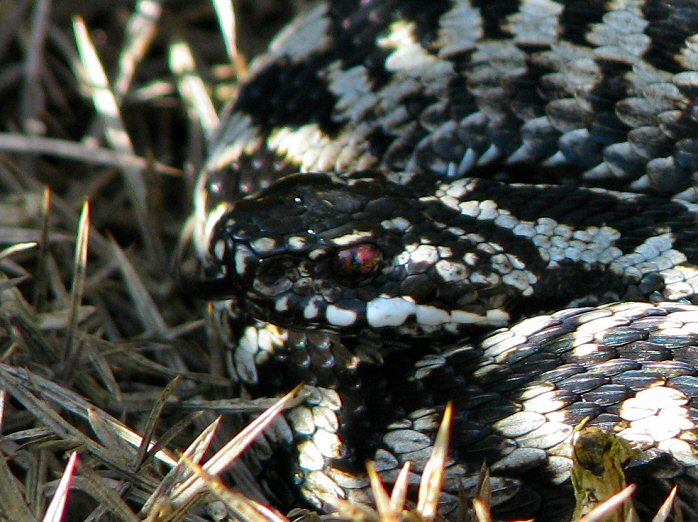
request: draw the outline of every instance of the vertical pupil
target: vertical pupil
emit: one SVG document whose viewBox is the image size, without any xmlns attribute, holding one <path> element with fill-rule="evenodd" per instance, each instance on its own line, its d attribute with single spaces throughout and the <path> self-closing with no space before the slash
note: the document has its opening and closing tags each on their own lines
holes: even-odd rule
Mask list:
<svg viewBox="0 0 698 522">
<path fill-rule="evenodd" d="M 357 268 L 356 264 L 360 264 L 360 261 L 356 255 L 354 249 L 350 249 L 339 251 L 339 267 L 342 272 L 346 274 L 351 274 L 355 272 Z"/>
</svg>

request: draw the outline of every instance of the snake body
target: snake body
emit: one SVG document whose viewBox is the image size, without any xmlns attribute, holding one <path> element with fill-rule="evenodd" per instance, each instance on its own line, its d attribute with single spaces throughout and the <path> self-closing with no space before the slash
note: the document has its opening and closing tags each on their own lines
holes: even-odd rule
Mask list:
<svg viewBox="0 0 698 522">
<path fill-rule="evenodd" d="M 320 4 L 287 26 L 256 65 L 221 124 L 199 183 L 196 198 L 196 244 L 227 332 L 237 378 L 254 393 L 274 395 L 302 381 L 312 387 L 312 397 L 289 413 L 268 451 L 287 452 L 287 478 L 311 504 L 325 509 L 337 496 L 363 502 L 369 500 L 363 460 L 374 459 L 389 480 L 407 459 L 423 467 L 445 401 L 455 401 L 456 414 L 452 458 L 442 497 L 444 514 L 452 513 L 459 489 L 472 493 L 483 460 L 492 465 L 495 515 L 559 519 L 571 510 L 569 483 L 571 429 L 584 418 L 629 440 L 641 450 L 629 465 L 629 476 L 641 485 L 641 509 L 652 510 L 673 481 L 681 480 L 685 514 L 698 513 L 691 491 L 698 476 L 695 426 L 698 389 L 698 308 L 698 256 L 694 172 L 698 171 L 698 53 L 698 3 L 691 1 L 474 1 L 341 1 Z"/>
</svg>

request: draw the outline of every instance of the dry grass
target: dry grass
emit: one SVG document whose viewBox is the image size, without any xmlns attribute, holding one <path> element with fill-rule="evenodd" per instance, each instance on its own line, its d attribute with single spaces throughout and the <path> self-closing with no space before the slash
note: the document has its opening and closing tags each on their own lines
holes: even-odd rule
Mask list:
<svg viewBox="0 0 698 522">
<path fill-rule="evenodd" d="M 0 519 L 16 521 L 53 520 L 201 520 L 210 503 L 201 503 L 202 479 L 196 480 L 183 462 L 205 462 L 205 472 L 223 472 L 251 440 L 250 432 L 225 445 L 240 428 L 232 415 L 216 418 L 221 410 L 261 412 L 270 401 L 238 401 L 227 377 L 221 348 L 205 334 L 205 305 L 183 296 L 176 284 L 174 255 L 182 226 L 190 210 L 192 188 L 220 107 L 231 98 L 246 61 L 292 10 L 283 2 L 240 2 L 236 27 L 270 26 L 268 30 L 230 32 L 232 11 L 209 0 L 161 1 L 8 0 L 0 3 L 0 87 L 3 103 L 0 119 L 0 361 Z M 181 461 L 173 448 L 186 448 Z"/>
<path fill-rule="evenodd" d="M 270 402 L 233 400 L 235 389 L 227 378 L 221 345 L 206 335 L 204 306 L 182 295 L 176 284 L 174 258 L 181 228 L 188 214 L 196 173 L 206 153 L 206 140 L 217 124 L 217 113 L 246 72 L 247 61 L 300 2 L 277 0 L 239 2 L 237 17 L 221 2 L 206 0 L 139 1 L 7 0 L 0 2 L 0 267 L 0 519 L 22 522 L 70 520 L 204 520 L 207 513 L 215 519 L 285 520 L 283 515 L 223 486 L 217 476 L 236 479 L 242 492 L 256 492 L 258 487 L 230 466 L 261 429 L 293 398 L 293 393 L 276 404 L 234 439 L 241 427 L 234 416 L 217 417 L 220 411 L 262 412 Z M 430 466 L 417 507 L 405 512 L 405 483 L 389 494 L 383 490 L 376 473 L 371 473 L 378 502 L 375 512 L 340 505 L 340 516 L 370 520 L 433 520 L 448 441 L 444 430 L 434 466 Z M 487 481 L 483 479 L 483 494 L 474 507 L 480 520 L 488 520 Z M 204 496 L 205 484 L 221 501 Z"/>
</svg>

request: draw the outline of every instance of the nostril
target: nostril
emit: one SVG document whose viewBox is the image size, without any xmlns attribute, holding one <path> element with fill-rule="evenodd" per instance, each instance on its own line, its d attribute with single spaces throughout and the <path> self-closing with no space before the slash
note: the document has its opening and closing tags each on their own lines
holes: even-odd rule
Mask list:
<svg viewBox="0 0 698 522">
<path fill-rule="evenodd" d="M 273 285 L 278 281 L 286 277 L 287 268 L 278 263 L 265 263 L 259 270 L 258 278 L 264 285 Z"/>
<path fill-rule="evenodd" d="M 255 290 L 266 295 L 277 295 L 291 289 L 293 285 L 293 281 L 297 281 L 300 276 L 292 261 L 288 259 L 275 260 L 262 262 L 253 284 Z"/>
</svg>

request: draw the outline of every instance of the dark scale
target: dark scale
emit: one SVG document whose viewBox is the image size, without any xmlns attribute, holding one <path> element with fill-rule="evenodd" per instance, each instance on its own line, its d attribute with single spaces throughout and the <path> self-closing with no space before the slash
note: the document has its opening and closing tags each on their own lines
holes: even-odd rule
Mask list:
<svg viewBox="0 0 698 522">
<path fill-rule="evenodd" d="M 280 508 L 302 503 L 327 511 L 336 495 L 354 502 L 371 502 L 364 462 L 371 459 L 389 483 L 408 459 L 417 475 L 428 457 L 446 401 L 454 401 L 455 418 L 449 465 L 441 499 L 443 516 L 456 517 L 459 491 L 472 496 L 483 460 L 491 467 L 495 517 L 563 520 L 572 510 L 570 443 L 575 426 L 585 420 L 628 441 L 637 451 L 626 465 L 628 480 L 640 486 L 635 501 L 643 519 L 649 519 L 675 483 L 680 485 L 679 502 L 685 520 L 698 516 L 698 456 L 695 423 L 698 418 L 698 242 L 696 197 L 698 58 L 694 45 L 698 8 L 696 1 L 472 1 L 340 0 L 317 8 L 257 63 L 222 123 L 196 193 L 197 247 L 207 278 L 198 286 L 201 294 L 227 303 L 220 308 L 235 377 L 248 395 L 273 397 L 304 381 L 310 396 L 286 415 L 287 425 L 268 434 L 264 448 L 247 456 L 265 491 Z"/>
</svg>

